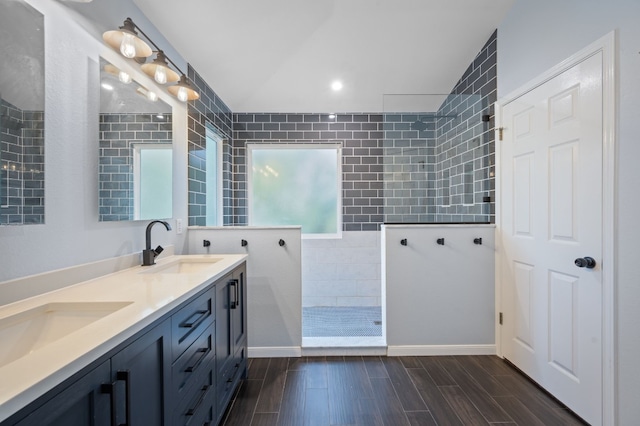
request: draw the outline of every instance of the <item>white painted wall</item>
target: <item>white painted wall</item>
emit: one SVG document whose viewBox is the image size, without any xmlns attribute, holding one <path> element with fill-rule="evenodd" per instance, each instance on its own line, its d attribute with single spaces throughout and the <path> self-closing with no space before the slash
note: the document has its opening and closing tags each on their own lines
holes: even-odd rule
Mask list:
<svg viewBox="0 0 640 426">
<path fill-rule="evenodd" d="M 637 243 L 640 239 L 640 227 L 637 222 L 640 200 L 638 196 L 640 147 L 638 136 L 640 132 L 640 74 L 640 3 L 636 0 L 617 0 L 608 2 L 576 0 L 517 1 L 498 29 L 498 97 L 506 95 L 614 29 L 618 38 L 618 75 L 619 89 L 617 107 L 618 120 L 617 137 L 617 224 L 616 240 L 617 344 L 617 401 L 618 425 L 636 424 L 640 411 L 637 403 L 640 399 L 640 370 L 637 365 L 640 354 L 640 309 L 640 281 L 637 270 Z"/>
<path fill-rule="evenodd" d="M 239 227 L 189 227 L 188 232 L 188 254 L 248 254 L 247 265 L 247 291 L 248 307 L 247 311 L 248 327 L 247 333 L 249 357 L 284 357 L 301 355 L 302 335 L 301 252 L 301 227 L 260 227 L 243 226 Z M 211 242 L 209 247 L 203 247 L 203 239 Z M 279 239 L 284 240 L 285 246 L 279 246 Z M 247 241 L 247 246 L 240 245 L 243 239 Z"/>
<path fill-rule="evenodd" d="M 495 227 L 491 225 L 434 225 L 384 225 L 382 232 L 383 260 L 383 277 L 386 294 L 386 335 L 389 355 L 495 354 L 495 314 L 494 303 L 495 293 L 494 264 L 495 248 L 494 239 Z M 474 244 L 474 238 L 482 238 L 482 244 Z M 444 245 L 437 244 L 438 238 L 444 238 Z M 406 246 L 400 243 L 406 238 Z"/>
<path fill-rule="evenodd" d="M 49 0 L 27 0 L 29 4 L 45 15 L 45 225 L 0 226 L 0 282 L 15 278 L 108 258 L 139 252 L 143 249 L 145 242 L 144 233 L 147 222 L 98 222 L 98 135 L 99 91 L 98 64 L 99 56 L 103 55 L 113 63 L 131 71 L 135 78 L 149 85 L 154 85 L 148 77 L 139 71 L 138 67 L 127 62 L 103 43 L 98 31 L 87 31 L 91 24 L 79 21 L 78 16 L 61 3 Z M 174 106 L 174 218 L 180 218 L 187 224 L 186 119 L 186 107 L 167 94 L 162 99 Z M 164 245 L 174 244 L 176 254 L 182 254 L 186 235 L 176 235 L 176 231 L 167 232 L 157 225 L 153 230 L 152 243 Z M 132 2 L 123 0 L 113 4 L 120 8 L 123 20 L 129 11 L 134 12 Z"/>
<path fill-rule="evenodd" d="M 380 245 L 380 231 L 343 231 L 341 239 L 302 239 L 302 260 L 303 306 L 381 306 Z"/>
</svg>

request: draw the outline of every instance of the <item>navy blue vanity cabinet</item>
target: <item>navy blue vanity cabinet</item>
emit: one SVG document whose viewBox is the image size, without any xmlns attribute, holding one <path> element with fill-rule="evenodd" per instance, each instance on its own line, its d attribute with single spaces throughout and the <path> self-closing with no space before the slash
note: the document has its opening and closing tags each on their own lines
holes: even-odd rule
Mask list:
<svg viewBox="0 0 640 426">
<path fill-rule="evenodd" d="M 107 389 L 103 389 L 102 385 L 110 382 L 110 361 L 107 360 L 62 391 L 43 405 L 33 411 L 25 418 L 16 424 L 22 426 L 63 426 L 76 425 L 111 426 L 110 403 L 110 395 Z"/>
<path fill-rule="evenodd" d="M 116 400 L 116 424 L 132 426 L 141 425 L 169 425 L 168 419 L 170 411 L 170 402 L 168 398 L 171 381 L 170 358 L 171 333 L 169 319 L 157 326 L 114 355 L 111 359 L 112 379 L 115 384 Z"/>
<path fill-rule="evenodd" d="M 108 426 L 113 424 L 134 426 L 139 425 L 170 425 L 164 420 L 168 418 L 169 407 L 168 392 L 170 384 L 170 324 L 168 319 L 161 322 L 112 353 L 103 357 L 99 365 L 77 379 L 84 371 L 79 373 L 34 402 L 1 425 L 38 426 Z M 16 423 L 13 419 L 21 419 Z"/>
<path fill-rule="evenodd" d="M 247 325 L 246 308 L 247 304 L 246 285 L 246 268 L 244 264 L 234 270 L 232 274 L 219 281 L 216 286 L 216 351 L 218 419 L 222 416 L 228 404 L 235 389 L 242 378 L 246 377 L 247 365 L 247 342 L 246 329 Z"/>
<path fill-rule="evenodd" d="M 90 366 L 76 373 L 2 422 L 0 426 L 109 426 L 113 425 L 142 426 L 215 425 L 221 420 L 234 391 L 247 371 L 246 266 L 242 264 L 169 312 L 128 340 L 106 352 Z"/>
</svg>

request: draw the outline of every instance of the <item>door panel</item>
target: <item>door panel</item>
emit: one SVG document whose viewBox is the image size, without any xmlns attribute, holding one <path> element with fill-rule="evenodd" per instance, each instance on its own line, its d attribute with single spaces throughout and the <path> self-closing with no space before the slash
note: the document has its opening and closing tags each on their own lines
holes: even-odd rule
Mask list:
<svg viewBox="0 0 640 426">
<path fill-rule="evenodd" d="M 534 88 L 503 107 L 504 138 L 501 144 L 501 216 L 503 229 L 511 231 L 502 233 L 502 297 L 505 310 L 502 343 L 503 355 L 587 421 L 596 424 L 601 423 L 602 395 L 602 292 L 600 268 L 578 268 L 574 259 L 589 256 L 601 262 L 602 252 L 602 54 L 596 54 L 561 74 Z"/>
</svg>

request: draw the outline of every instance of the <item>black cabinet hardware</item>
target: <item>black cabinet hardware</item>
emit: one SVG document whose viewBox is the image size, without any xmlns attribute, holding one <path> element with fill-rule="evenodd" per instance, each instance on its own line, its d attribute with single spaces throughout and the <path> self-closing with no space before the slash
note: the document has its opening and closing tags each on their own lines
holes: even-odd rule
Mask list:
<svg viewBox="0 0 640 426">
<path fill-rule="evenodd" d="M 191 408 L 187 410 L 186 415 L 187 416 L 193 416 L 197 411 L 199 407 L 202 403 L 209 387 L 209 385 L 204 385 L 201 389 L 201 394 L 198 400 L 195 405 Z"/>
<path fill-rule="evenodd" d="M 400 242 L 401 245 L 406 246 L 407 246 L 408 242 L 407 243 L 407 239 L 402 239 Z"/>
<path fill-rule="evenodd" d="M 203 240 L 203 247 L 210 247 L 211 243 L 209 240 Z"/>
<path fill-rule="evenodd" d="M 482 245 L 482 238 L 474 238 L 473 243 L 474 241 L 474 244 L 478 245 Z"/>
<path fill-rule="evenodd" d="M 241 245 L 242 247 L 246 247 L 248 244 L 247 240 L 243 239 L 241 239 Z"/>
<path fill-rule="evenodd" d="M 284 240 L 282 239 L 280 239 L 278 243 L 281 247 L 285 245 L 286 244 Z"/>
<path fill-rule="evenodd" d="M 436 241 L 438 245 L 444 245 L 445 243 L 445 239 L 443 238 L 438 238 Z"/>
<path fill-rule="evenodd" d="M 116 375 L 117 381 L 125 381 L 125 423 L 118 426 L 131 426 L 131 400 L 130 377 L 130 370 L 125 370 L 123 371 L 118 371 Z"/>
<path fill-rule="evenodd" d="M 206 317 L 209 312 L 208 310 L 199 310 L 195 312 L 187 319 L 187 320 L 181 323 L 180 323 L 179 327 L 182 328 L 192 328 L 196 326 Z M 187 321 L 195 317 L 197 317 L 192 321 Z"/>
</svg>

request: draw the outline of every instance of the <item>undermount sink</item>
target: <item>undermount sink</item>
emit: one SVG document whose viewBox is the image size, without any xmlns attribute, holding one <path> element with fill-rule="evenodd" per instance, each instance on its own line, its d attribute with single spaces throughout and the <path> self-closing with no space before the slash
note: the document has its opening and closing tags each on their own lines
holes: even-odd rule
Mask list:
<svg viewBox="0 0 640 426">
<path fill-rule="evenodd" d="M 196 273 L 208 268 L 222 259 L 218 258 L 194 258 L 190 259 L 182 258 L 166 264 L 162 264 L 149 267 L 143 273 L 173 274 L 190 273 Z"/>
<path fill-rule="evenodd" d="M 68 303 L 48 303 L 8 317 L 0 319 L 0 367 L 26 355 L 117 311 L 133 302 L 70 302 Z"/>
</svg>

